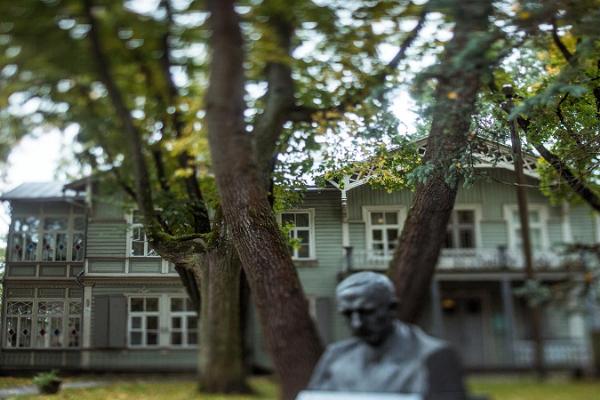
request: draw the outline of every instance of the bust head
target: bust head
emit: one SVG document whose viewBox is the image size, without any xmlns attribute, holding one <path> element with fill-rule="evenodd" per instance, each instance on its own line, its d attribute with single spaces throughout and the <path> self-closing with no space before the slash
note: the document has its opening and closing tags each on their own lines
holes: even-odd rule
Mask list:
<svg viewBox="0 0 600 400">
<path fill-rule="evenodd" d="M 343 280 L 337 287 L 336 292 L 338 311 L 345 316 L 353 335 L 373 346 L 381 344 L 393 330 L 393 323 L 395 316 L 395 310 L 397 302 L 393 285 L 389 278 L 381 274 L 370 272 L 360 272 L 352 275 Z"/>
</svg>

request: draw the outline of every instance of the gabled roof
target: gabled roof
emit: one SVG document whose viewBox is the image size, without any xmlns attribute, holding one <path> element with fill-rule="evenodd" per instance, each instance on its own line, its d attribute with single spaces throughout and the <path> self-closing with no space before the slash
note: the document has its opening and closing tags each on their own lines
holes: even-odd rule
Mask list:
<svg viewBox="0 0 600 400">
<path fill-rule="evenodd" d="M 22 184 L 0 196 L 0 200 L 8 201 L 19 200 L 60 200 L 80 198 L 83 197 L 73 190 L 66 190 L 64 182 L 29 182 Z"/>
<path fill-rule="evenodd" d="M 477 136 L 472 143 L 473 153 L 477 160 L 474 166 L 476 168 L 499 168 L 514 171 L 514 161 L 511 147 L 501 143 Z M 344 176 L 340 181 L 329 181 L 333 186 L 341 190 L 349 190 L 366 184 L 372 176 L 375 166 L 366 171 L 362 170 L 356 172 L 356 173 Z M 523 152 L 523 171 L 525 175 L 534 178 L 539 179 L 537 168 L 537 159 L 534 154 Z M 427 149 L 427 136 L 413 141 L 420 156 L 424 156 Z"/>
</svg>

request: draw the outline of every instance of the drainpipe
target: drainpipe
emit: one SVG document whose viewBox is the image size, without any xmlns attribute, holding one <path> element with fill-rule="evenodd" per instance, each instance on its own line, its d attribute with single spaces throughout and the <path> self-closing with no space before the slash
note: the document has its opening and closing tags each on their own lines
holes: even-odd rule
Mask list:
<svg viewBox="0 0 600 400">
<path fill-rule="evenodd" d="M 341 200 L 342 222 L 342 246 L 344 250 L 345 264 L 343 268 L 343 272 L 349 272 L 352 268 L 352 248 L 350 245 L 349 218 L 348 214 L 347 193 L 347 187 L 349 183 L 349 177 L 344 175 L 343 179 L 343 183 L 340 189 L 341 191 Z"/>
</svg>

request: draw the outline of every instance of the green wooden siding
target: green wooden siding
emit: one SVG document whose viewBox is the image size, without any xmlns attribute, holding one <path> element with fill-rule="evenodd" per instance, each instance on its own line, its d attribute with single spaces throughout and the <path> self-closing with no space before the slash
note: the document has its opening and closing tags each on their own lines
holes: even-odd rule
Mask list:
<svg viewBox="0 0 600 400">
<path fill-rule="evenodd" d="M 148 258 L 134 257 L 130 257 L 129 272 L 134 273 L 161 273 L 162 265 L 161 259 L 156 257 Z"/>
<path fill-rule="evenodd" d="M 66 276 L 67 272 L 67 268 L 66 265 L 41 265 L 40 268 L 39 274 L 43 277 L 62 277 Z"/>
<path fill-rule="evenodd" d="M 12 264 L 8 266 L 8 268 L 7 275 L 11 277 L 25 277 L 29 276 L 31 277 L 35 276 L 35 269 L 36 269 L 35 265 L 18 265 Z"/>
<path fill-rule="evenodd" d="M 88 260 L 88 271 L 91 273 L 125 273 L 125 259 L 121 260 Z"/>
<path fill-rule="evenodd" d="M 571 222 L 573 238 L 575 242 L 588 243 L 593 243 L 598 240 L 596 236 L 595 227 L 596 220 L 594 214 L 590 208 L 584 205 L 579 205 L 570 207 L 570 222 Z"/>
<path fill-rule="evenodd" d="M 122 223 L 114 222 L 106 223 L 93 221 L 88 224 L 87 241 L 86 256 L 91 258 L 96 257 L 124 257 L 126 254 L 127 226 L 123 221 Z"/>
</svg>

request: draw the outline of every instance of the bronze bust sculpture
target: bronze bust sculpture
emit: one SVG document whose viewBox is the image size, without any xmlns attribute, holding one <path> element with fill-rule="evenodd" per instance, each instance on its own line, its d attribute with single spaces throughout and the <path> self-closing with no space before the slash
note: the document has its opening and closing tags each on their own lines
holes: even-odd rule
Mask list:
<svg viewBox="0 0 600 400">
<path fill-rule="evenodd" d="M 386 276 L 372 272 L 364 272 L 351 275 L 340 283 L 336 290 L 338 309 L 346 318 L 353 335 L 351 339 L 332 344 L 326 350 L 313 373 L 308 389 L 322 391 L 353 392 L 377 392 L 407 394 L 417 394 L 428 400 L 465 400 L 466 396 L 463 384 L 462 370 L 457 355 L 447 344 L 426 334 L 418 327 L 402 323 L 395 318 L 395 309 L 397 302 L 392 282 Z"/>
</svg>

